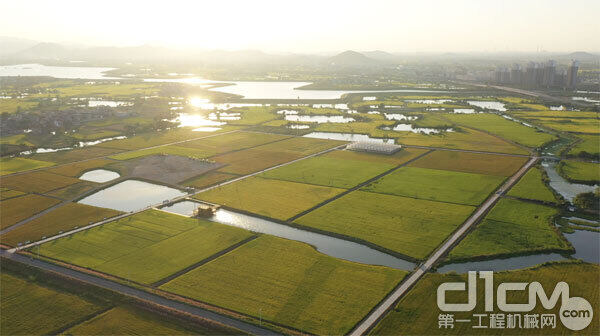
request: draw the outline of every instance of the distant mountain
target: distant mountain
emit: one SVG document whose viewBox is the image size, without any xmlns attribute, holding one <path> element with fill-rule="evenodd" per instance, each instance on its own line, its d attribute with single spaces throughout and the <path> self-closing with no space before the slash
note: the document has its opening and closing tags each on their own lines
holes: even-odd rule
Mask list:
<svg viewBox="0 0 600 336">
<path fill-rule="evenodd" d="M 596 61 L 600 59 L 600 55 L 597 55 L 586 52 L 580 51 L 576 52 L 573 52 L 562 57 L 581 61 Z"/>
<path fill-rule="evenodd" d="M 398 56 L 384 51 L 378 50 L 373 50 L 375 51 L 371 51 L 363 52 L 362 54 L 369 58 L 376 60 L 388 62 L 392 62 L 398 59 Z"/>
<path fill-rule="evenodd" d="M 16 52 L 13 56 L 24 58 L 51 59 L 60 59 L 68 56 L 71 51 L 70 48 L 67 48 L 59 44 L 53 43 L 38 43 L 33 46 L 29 48 Z"/>
<path fill-rule="evenodd" d="M 15 53 L 31 47 L 39 43 L 36 41 L 25 39 L 9 37 L 0 36 L 0 55 L 13 54 Z"/>
<path fill-rule="evenodd" d="M 187 50 L 183 51 L 164 47 L 148 45 L 129 47 L 68 47 L 53 43 L 39 43 L 22 50 L 2 55 L 2 57 L 14 60 L 27 61 L 59 60 L 64 61 L 74 60 L 97 61 L 196 61 L 211 64 L 218 64 L 231 63 L 244 64 L 267 63 L 276 58 L 281 59 L 293 59 L 293 56 L 275 56 L 266 54 L 260 51 L 252 50 L 229 51 L 219 50 L 204 51 L 200 50 Z"/>
<path fill-rule="evenodd" d="M 377 60 L 370 58 L 361 53 L 352 50 L 348 50 L 341 53 L 332 57 L 328 58 L 328 62 L 332 65 L 342 67 L 364 67 L 371 66 L 375 65 L 379 63 Z"/>
</svg>

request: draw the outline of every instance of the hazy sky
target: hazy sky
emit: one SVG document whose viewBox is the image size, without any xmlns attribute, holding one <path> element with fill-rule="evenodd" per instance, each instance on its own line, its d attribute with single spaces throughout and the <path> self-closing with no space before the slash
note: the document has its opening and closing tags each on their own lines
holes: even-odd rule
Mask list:
<svg viewBox="0 0 600 336">
<path fill-rule="evenodd" d="M 147 44 L 214 49 L 259 49 L 267 51 L 314 52 L 325 52 L 351 49 L 364 51 L 378 49 L 394 52 L 431 51 L 534 51 L 539 49 L 550 51 L 600 51 L 600 0 L 466 0 L 354 1 L 304 0 L 300 1 L 268 0 L 229 1 L 225 0 L 196 1 L 64 0 L 0 0 L 0 35 L 52 42 L 72 42 L 93 45 L 134 45 Z"/>
</svg>

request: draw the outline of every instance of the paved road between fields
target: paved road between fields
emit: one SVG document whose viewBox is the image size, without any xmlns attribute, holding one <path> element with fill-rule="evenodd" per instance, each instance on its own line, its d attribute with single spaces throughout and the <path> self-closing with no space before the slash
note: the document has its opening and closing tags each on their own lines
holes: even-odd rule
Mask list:
<svg viewBox="0 0 600 336">
<path fill-rule="evenodd" d="M 423 263 L 412 273 L 390 294 L 355 327 L 349 335 L 354 336 L 365 335 L 394 305 L 437 261 L 465 236 L 469 229 L 497 202 L 499 198 L 511 188 L 537 161 L 539 157 L 532 157 L 518 172 L 511 177 L 472 214 L 454 234 Z"/>
<path fill-rule="evenodd" d="M 168 299 L 158 295 L 147 292 L 121 284 L 102 278 L 43 261 L 18 254 L 11 253 L 4 250 L 0 250 L 1 256 L 23 264 L 64 275 L 82 282 L 110 290 L 129 297 L 148 302 L 209 320 L 215 321 L 224 325 L 232 327 L 246 333 L 257 335 L 280 335 L 271 330 L 242 321 L 234 318 L 219 314 L 209 310 Z"/>
</svg>

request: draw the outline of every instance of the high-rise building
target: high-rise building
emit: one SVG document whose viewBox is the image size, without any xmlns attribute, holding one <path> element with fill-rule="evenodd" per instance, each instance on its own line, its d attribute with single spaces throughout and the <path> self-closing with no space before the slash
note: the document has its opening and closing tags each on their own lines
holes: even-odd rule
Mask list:
<svg viewBox="0 0 600 336">
<path fill-rule="evenodd" d="M 554 80 L 556 72 L 556 62 L 553 60 L 549 60 L 545 65 L 543 70 L 543 74 L 542 85 L 545 87 L 550 87 L 554 86 Z"/>
<path fill-rule="evenodd" d="M 540 63 L 536 63 L 535 68 L 535 82 L 534 87 L 540 87 L 543 85 L 544 69 L 543 65 Z"/>
<path fill-rule="evenodd" d="M 579 62 L 575 60 L 573 60 L 567 70 L 566 87 L 570 89 L 575 89 L 577 85 L 577 76 L 579 64 Z"/>
<path fill-rule="evenodd" d="M 527 64 L 526 69 L 524 75 L 524 85 L 529 88 L 534 88 L 536 85 L 537 65 L 535 62 L 530 62 Z"/>
<path fill-rule="evenodd" d="M 510 81 L 512 84 L 521 85 L 523 80 L 522 75 L 522 68 L 520 64 L 516 63 L 512 67 L 510 75 Z"/>
<path fill-rule="evenodd" d="M 565 69 L 559 69 L 555 75 L 554 84 L 554 86 L 561 87 L 565 87 L 566 85 L 566 83 L 567 73 Z"/>
</svg>

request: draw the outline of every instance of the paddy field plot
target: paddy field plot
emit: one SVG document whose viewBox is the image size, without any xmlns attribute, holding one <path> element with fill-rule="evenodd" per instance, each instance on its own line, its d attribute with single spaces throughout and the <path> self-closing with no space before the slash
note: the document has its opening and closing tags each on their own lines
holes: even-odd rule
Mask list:
<svg viewBox="0 0 600 336">
<path fill-rule="evenodd" d="M 199 199 L 277 219 L 285 220 L 326 200 L 342 192 L 342 189 L 285 181 L 255 177 L 250 177 L 194 196 Z"/>
<path fill-rule="evenodd" d="M 103 307 L 74 295 L 51 289 L 9 274 L 3 271 L 0 277 L 2 285 L 0 289 L 2 300 L 0 300 L 0 334 L 5 335 L 47 335 L 59 330 L 63 327 L 81 320 L 103 309 Z"/>
<path fill-rule="evenodd" d="M 557 138 L 550 134 L 541 132 L 532 127 L 525 126 L 517 122 L 506 119 L 498 115 L 492 114 L 449 114 L 445 116 L 450 120 L 460 125 L 471 127 L 497 135 L 503 138 L 520 144 L 529 147 L 536 148 Z"/>
<path fill-rule="evenodd" d="M 61 231 L 66 231 L 74 229 L 76 227 L 81 227 L 100 220 L 118 215 L 120 212 L 109 209 L 96 207 L 78 203 L 67 203 L 24 224 L 2 235 L 1 239 L 3 243 L 13 246 L 28 241 L 36 241 L 41 239 L 45 236 L 49 237 L 57 234 Z"/>
<path fill-rule="evenodd" d="M 521 118 L 527 119 L 533 117 L 565 118 L 566 119 L 577 119 L 584 118 L 582 119 L 598 118 L 598 112 L 574 111 L 555 111 L 546 109 L 542 110 L 541 109 L 534 111 L 511 111 L 511 115 Z"/>
<path fill-rule="evenodd" d="M 219 172 L 227 173 L 231 174 L 244 175 L 252 173 L 287 162 L 300 158 L 301 156 L 293 153 L 270 150 L 266 150 L 255 148 L 253 148 L 237 152 L 215 156 L 211 158 L 219 163 L 224 165 L 224 167 L 220 168 Z"/>
<path fill-rule="evenodd" d="M 379 266 L 371 266 L 341 260 L 319 253 L 312 247 L 306 244 L 270 236 L 262 236 L 237 249 L 168 282 L 161 289 L 267 320 L 316 334 L 338 335 L 345 334 L 377 304 L 408 272 Z"/>
<path fill-rule="evenodd" d="M 438 286 L 445 282 L 467 282 L 467 274 L 448 274 L 428 273 L 411 289 L 375 328 L 370 334 L 375 335 L 462 335 L 473 334 L 473 326 L 478 324 L 473 318 L 473 314 L 491 314 L 503 313 L 495 307 L 493 312 L 486 312 L 484 308 L 484 291 L 483 280 L 479 280 L 477 287 L 477 303 L 475 309 L 466 313 L 454 313 L 454 319 L 471 319 L 471 323 L 454 322 L 454 328 L 438 328 L 439 314 L 445 313 L 438 308 L 435 294 Z M 569 284 L 570 297 L 583 297 L 594 307 L 600 306 L 600 291 L 598 287 L 598 279 L 600 275 L 600 267 L 594 264 L 580 263 L 556 263 L 523 270 L 494 273 L 494 283 L 521 282 L 525 283 L 540 282 L 549 298 L 557 283 L 563 281 Z M 527 291 L 508 291 L 507 302 L 527 302 Z M 555 314 L 557 320 L 559 316 L 560 302 L 551 310 L 545 310 L 538 300 L 537 307 L 530 314 Z M 539 335 L 544 330 L 516 328 L 511 330 L 508 334 L 515 335 Z M 447 292 L 448 300 L 452 302 L 466 302 L 466 295 L 462 292 Z M 600 327 L 599 320 L 594 313 L 594 318 L 591 324 L 583 330 L 583 334 L 594 334 Z M 563 326 L 561 322 L 556 320 L 556 328 L 549 333 L 559 335 L 574 333 Z M 477 329 L 477 334 L 488 335 L 498 335 L 498 329 L 488 329 Z M 483 322 L 489 326 L 489 318 Z"/>
<path fill-rule="evenodd" d="M 94 159 L 90 160 L 63 165 L 53 168 L 47 170 L 47 172 L 66 176 L 77 177 L 86 171 L 102 167 L 114 162 L 114 161 L 106 159 Z"/>
<path fill-rule="evenodd" d="M 68 329 L 63 333 L 66 335 L 166 335 L 209 335 L 211 330 L 189 330 L 167 320 L 161 315 L 142 310 L 129 307 L 116 307 L 105 312 Z M 211 331 L 216 332 L 216 329 Z"/>
<path fill-rule="evenodd" d="M 8 113 L 7 114 L 15 113 L 21 110 L 26 111 L 33 108 L 38 106 L 39 103 L 35 101 L 31 101 L 28 99 L 24 99 L 13 98 L 9 99 L 4 99 L 0 100 L 0 114 Z"/>
<path fill-rule="evenodd" d="M 583 156 L 587 154 L 594 156 L 600 156 L 600 135 L 580 135 L 582 134 L 576 136 L 582 140 L 576 144 L 572 147 L 568 153 L 570 155 L 579 156 Z"/>
<path fill-rule="evenodd" d="M 82 182 L 78 179 L 74 178 L 50 173 L 43 171 L 36 171 L 17 175 L 13 175 L 0 178 L 0 184 L 4 187 L 25 192 L 44 193 L 71 185 L 77 183 Z"/>
<path fill-rule="evenodd" d="M 52 83 L 48 86 L 53 90 L 53 94 L 59 95 L 63 97 L 81 97 L 85 98 L 92 97 L 97 97 L 130 98 L 133 96 L 149 96 L 157 94 L 160 90 L 160 85 L 153 83 L 122 83 L 118 84 L 112 83 L 104 83 L 88 84 L 78 83 L 74 81 L 70 81 L 66 82 L 62 82 Z"/>
<path fill-rule="evenodd" d="M 25 171 L 42 168 L 49 167 L 54 165 L 54 163 L 50 162 L 18 157 L 12 158 L 4 158 L 0 159 L 0 175 L 5 175 Z"/>
<path fill-rule="evenodd" d="M 413 167 L 403 167 L 375 181 L 361 189 L 365 191 L 437 201 L 468 205 L 477 206 L 487 198 L 502 182 L 506 178 L 497 176 L 433 169 Z"/>
<path fill-rule="evenodd" d="M 265 107 L 261 106 L 251 106 L 245 107 L 231 109 L 229 112 L 236 112 L 241 113 L 241 119 L 237 120 L 232 120 L 228 121 L 228 124 L 233 125 L 255 125 L 272 120 L 277 118 L 276 114 L 272 112 L 272 108 Z"/>
<path fill-rule="evenodd" d="M 521 178 L 515 186 L 511 188 L 507 195 L 525 199 L 537 200 L 547 202 L 556 202 L 557 200 L 555 196 L 548 186 L 543 182 L 543 173 L 539 167 L 533 167 Z"/>
<path fill-rule="evenodd" d="M 409 166 L 415 167 L 435 169 L 446 170 L 461 172 L 509 177 L 518 171 L 518 169 L 526 163 L 527 157 L 504 156 L 500 155 L 441 150 L 437 150 L 409 164 Z"/>
<path fill-rule="evenodd" d="M 334 151 L 273 170 L 267 172 L 260 175 L 260 177 L 341 188 L 351 188 L 363 182 L 398 166 L 398 165 L 426 152 L 425 150 L 417 149 L 405 149 L 391 156 L 366 153 L 361 153 L 344 150 Z"/>
<path fill-rule="evenodd" d="M 596 118 L 585 119 L 579 118 L 574 118 L 570 119 L 564 118 L 545 118 L 540 117 L 536 118 L 527 119 L 543 126 L 551 128 L 560 131 L 577 133 L 600 134 L 600 121 Z"/>
<path fill-rule="evenodd" d="M 70 263 L 146 284 L 151 284 L 225 249 L 253 235 L 251 232 L 241 229 L 203 220 L 193 219 L 156 210 L 150 210 L 144 212 L 43 244 L 39 249 L 39 254 Z"/>
<path fill-rule="evenodd" d="M 11 226 L 40 212 L 61 202 L 57 199 L 34 194 L 25 195 L 0 201 L 0 228 L 3 229 Z"/>
<path fill-rule="evenodd" d="M 570 181 L 581 183 L 591 184 L 595 184 L 600 183 L 600 164 L 596 163 L 570 160 L 564 160 L 559 163 L 558 168 L 559 173 Z"/>
<path fill-rule="evenodd" d="M 128 160 L 137 158 L 144 157 L 151 155 L 176 155 L 185 157 L 198 158 L 205 158 L 214 155 L 215 153 L 208 151 L 194 148 L 190 148 L 174 145 L 170 145 L 168 146 L 164 146 L 156 147 L 148 149 L 144 149 L 122 153 L 110 156 L 111 159 L 120 160 Z"/>
<path fill-rule="evenodd" d="M 181 147 L 194 148 L 217 154 L 227 153 L 232 151 L 245 149 L 289 138 L 289 136 L 255 132 L 247 132 L 239 131 L 237 132 L 229 133 L 213 137 L 191 141 L 180 144 Z"/>
<path fill-rule="evenodd" d="M 20 191 L 14 190 L 13 190 L 6 188 L 1 188 L 0 186 L 0 201 L 25 195 L 26 194 Z"/>
<path fill-rule="evenodd" d="M 160 132 L 153 132 L 137 135 L 127 139 L 115 140 L 110 141 L 99 144 L 93 147 L 101 147 L 110 149 L 125 150 L 135 150 L 155 146 L 201 138 L 208 136 L 208 135 L 201 133 L 192 131 L 191 129 L 185 128 L 178 128 L 180 129 Z M 229 131 L 235 129 L 232 127 L 227 127 L 212 133 L 210 135 L 218 134 L 220 133 Z"/>
<path fill-rule="evenodd" d="M 78 183 L 74 184 L 46 193 L 46 195 L 59 198 L 65 200 L 71 200 L 76 198 L 93 189 L 99 186 L 93 182 L 83 181 Z"/>
<path fill-rule="evenodd" d="M 552 218 L 559 212 L 553 207 L 512 199 L 502 198 L 475 229 L 450 252 L 448 259 L 453 261 L 474 258 L 487 258 L 500 255 L 513 255 L 527 253 L 547 251 L 570 251 L 568 243 L 553 225 Z"/>
<path fill-rule="evenodd" d="M 226 166 L 218 170 L 221 172 L 244 175 L 255 172 L 309 155 L 341 145 L 343 142 L 327 140 L 297 137 L 263 145 L 244 150 L 216 156 L 212 157 L 211 159 Z"/>
<path fill-rule="evenodd" d="M 432 251 L 472 213 L 475 208 L 471 206 L 439 202 L 361 191 L 354 191 L 297 219 L 295 223 L 305 226 L 357 238 L 382 247 L 416 259 L 423 259 Z"/>
</svg>

